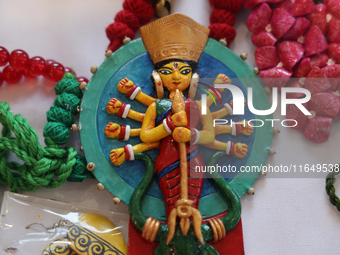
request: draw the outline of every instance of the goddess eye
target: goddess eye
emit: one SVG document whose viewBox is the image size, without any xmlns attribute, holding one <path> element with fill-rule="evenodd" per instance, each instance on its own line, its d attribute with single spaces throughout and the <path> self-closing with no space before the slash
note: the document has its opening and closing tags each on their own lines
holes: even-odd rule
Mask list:
<svg viewBox="0 0 340 255">
<path fill-rule="evenodd" d="M 190 73 L 192 71 L 190 69 L 186 69 L 182 71 L 181 74 L 186 75 Z"/>
<path fill-rule="evenodd" d="M 169 75 L 171 72 L 167 70 L 161 70 L 160 73 L 164 75 Z"/>
</svg>

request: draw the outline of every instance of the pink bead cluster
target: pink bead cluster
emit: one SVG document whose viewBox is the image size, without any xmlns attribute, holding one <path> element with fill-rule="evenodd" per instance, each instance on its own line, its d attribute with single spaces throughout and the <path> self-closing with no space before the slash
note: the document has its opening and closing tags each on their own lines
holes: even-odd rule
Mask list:
<svg viewBox="0 0 340 255">
<path fill-rule="evenodd" d="M 10 84 L 14 84 L 20 82 L 23 76 L 26 78 L 31 79 L 43 75 L 44 77 L 56 82 L 60 81 L 65 73 L 71 73 L 75 75 L 75 72 L 71 68 L 65 67 L 61 64 L 52 60 L 45 60 L 44 58 L 37 56 L 30 58 L 28 54 L 24 51 L 19 49 L 12 51 L 10 54 L 7 49 L 1 46 L 0 47 L 0 67 L 5 66 L 1 73 L 0 70 L 0 87 L 4 81 Z M 77 79 L 80 83 L 84 81 L 88 83 L 88 79 L 84 77 L 77 77 Z"/>
<path fill-rule="evenodd" d="M 292 104 L 287 107 L 287 119 L 295 119 L 298 123 L 295 128 L 301 131 L 306 138 L 315 143 L 322 143 L 327 141 L 329 137 L 333 120 L 340 117 L 340 86 L 340 0 L 326 0 L 321 4 L 316 4 L 311 0 L 245 0 L 244 8 L 252 8 L 247 21 L 247 27 L 252 33 L 252 43 L 259 48 L 255 52 L 255 61 L 260 70 L 260 75 L 266 85 L 272 88 L 277 87 L 279 92 L 283 86 L 309 89 L 313 97 L 305 106 L 312 114 L 312 116 L 306 116 Z M 299 93 L 290 93 L 289 98 L 299 98 L 305 95 Z"/>
</svg>

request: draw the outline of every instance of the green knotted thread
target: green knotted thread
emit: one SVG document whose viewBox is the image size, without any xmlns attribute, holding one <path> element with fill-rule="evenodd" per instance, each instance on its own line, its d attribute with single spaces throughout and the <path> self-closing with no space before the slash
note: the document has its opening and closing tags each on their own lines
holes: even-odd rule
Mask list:
<svg viewBox="0 0 340 255">
<path fill-rule="evenodd" d="M 77 80 L 75 75 L 67 72 L 68 73 L 65 73 L 62 79 L 70 79 Z M 73 69 L 71 69 L 72 71 L 73 73 Z"/>
<path fill-rule="evenodd" d="M 70 180 L 74 180 L 81 181 L 82 178 L 91 177 L 85 167 L 86 162 L 77 155 L 77 151 L 73 148 L 60 148 L 50 137 L 46 136 L 45 141 L 46 147 L 39 145 L 38 136 L 27 120 L 23 118 L 20 114 L 14 116 L 7 102 L 0 102 L 0 122 L 2 125 L 2 137 L 0 137 L 0 184 L 5 184 L 10 186 L 12 192 L 18 192 L 19 188 L 29 191 L 37 190 L 41 187 L 51 188 L 55 188 L 63 184 L 71 176 Z M 7 161 L 7 156 L 10 151 L 16 155 L 24 163 L 10 162 Z M 52 121 L 47 125 L 54 125 Z M 11 138 L 11 131 L 15 136 Z"/>
<path fill-rule="evenodd" d="M 58 82 L 55 87 L 55 92 L 57 95 L 61 95 L 62 93 L 66 93 L 74 95 L 78 97 L 82 96 L 81 95 L 81 91 L 79 88 L 79 83 L 78 81 L 73 79 L 64 78 Z"/>
<path fill-rule="evenodd" d="M 80 99 L 76 96 L 72 94 L 69 94 L 64 92 L 60 95 L 58 95 L 54 102 L 54 105 L 62 108 L 70 112 L 74 115 L 78 114 L 77 113 L 77 109 L 80 104 Z"/>
<path fill-rule="evenodd" d="M 339 171 L 335 172 L 330 172 L 327 177 L 326 180 L 326 191 L 329 197 L 331 204 L 332 204 L 336 207 L 339 212 L 340 210 L 340 200 L 338 196 L 336 194 L 336 190 L 334 186 L 334 184 L 336 180 L 335 176 L 340 173 L 340 164 L 337 169 Z"/>
<path fill-rule="evenodd" d="M 74 117 L 72 113 L 62 108 L 55 106 L 51 106 L 50 110 L 46 113 L 47 119 L 50 122 L 58 122 L 62 123 L 68 127 L 71 127 L 74 122 Z"/>
<path fill-rule="evenodd" d="M 82 182 L 84 179 L 89 178 L 93 179 L 95 178 L 92 173 L 93 172 L 88 171 L 86 167 L 87 164 L 85 158 L 78 155 L 76 157 L 76 163 L 73 167 L 73 170 L 71 174 L 67 179 L 68 181 L 77 182 Z"/>
<path fill-rule="evenodd" d="M 48 122 L 44 127 L 43 136 L 51 138 L 56 144 L 61 145 L 67 143 L 70 137 L 70 131 L 63 123 L 57 122 Z"/>
</svg>

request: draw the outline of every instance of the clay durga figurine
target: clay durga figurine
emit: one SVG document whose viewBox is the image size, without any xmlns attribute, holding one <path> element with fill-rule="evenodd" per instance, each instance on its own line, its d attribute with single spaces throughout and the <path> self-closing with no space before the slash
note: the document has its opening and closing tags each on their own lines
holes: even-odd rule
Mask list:
<svg viewBox="0 0 340 255">
<path fill-rule="evenodd" d="M 140 183 L 131 197 L 129 206 L 131 221 L 136 228 L 142 232 L 142 237 L 148 241 L 160 241 L 153 254 L 218 254 L 216 250 L 206 242 L 211 240 L 218 241 L 225 237 L 226 232 L 234 228 L 240 219 L 241 207 L 237 193 L 224 179 L 217 175 L 213 176 L 216 185 L 230 205 L 227 216 L 207 218 L 202 225 L 202 216 L 198 208 L 205 173 L 195 171 L 199 166 L 201 170 L 204 165 L 198 146 L 202 145 L 218 151 L 209 159 L 207 164 L 214 165 L 217 159 L 227 154 L 239 158 L 244 158 L 249 150 L 247 144 L 216 140 L 215 136 L 224 133 L 229 133 L 233 135 L 250 135 L 254 132 L 252 126 L 245 123 L 232 126 L 224 125 L 213 126 L 213 119 L 220 119 L 228 115 L 232 115 L 232 101 L 219 110 L 211 113 L 209 109 L 214 100 L 211 96 L 207 96 L 207 115 L 201 115 L 201 101 L 194 100 L 200 76 L 196 73 L 199 58 L 208 40 L 209 29 L 202 26 L 186 16 L 179 14 L 173 14 L 141 28 L 141 34 L 143 42 L 154 64 L 154 71 L 152 75 L 157 94 L 157 99 L 146 94 L 128 77 L 123 77 L 116 87 L 118 91 L 125 94 L 130 100 L 137 100 L 148 107 L 146 113 L 140 113 L 131 109 L 129 104 L 123 103 L 114 98 L 107 103 L 106 109 L 109 114 L 116 114 L 120 117 L 132 119 L 142 123 L 141 128 L 133 129 L 128 125 L 122 125 L 110 122 L 105 129 L 106 136 L 123 141 L 128 141 L 130 137 L 139 136 L 142 143 L 133 146 L 128 144 L 121 148 L 113 149 L 110 154 L 111 164 L 118 166 L 122 164 L 127 160 L 143 160 L 146 164 L 146 171 Z M 163 194 L 166 209 L 167 225 L 154 218 L 145 216 L 142 212 L 141 207 L 142 199 L 155 175 Z M 225 74 L 221 74 L 216 77 L 214 84 L 231 84 L 230 80 Z M 155 164 L 144 151 L 159 148 L 159 153 Z M 211 94 L 216 98 L 221 97 L 224 92 L 220 89 Z"/>
</svg>

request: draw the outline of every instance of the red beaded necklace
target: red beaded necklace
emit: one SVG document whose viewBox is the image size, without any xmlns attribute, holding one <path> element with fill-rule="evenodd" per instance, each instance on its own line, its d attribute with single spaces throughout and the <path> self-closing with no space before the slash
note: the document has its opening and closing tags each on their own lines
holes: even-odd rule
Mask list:
<svg viewBox="0 0 340 255">
<path fill-rule="evenodd" d="M 44 77 L 56 82 L 60 81 L 65 73 L 71 73 L 75 75 L 75 72 L 70 67 L 65 67 L 61 64 L 53 60 L 46 60 L 40 56 L 36 56 L 31 58 L 29 56 L 25 51 L 19 49 L 12 51 L 10 54 L 7 49 L 1 46 L 0 47 L 0 67 L 5 66 L 2 72 L 0 70 L 0 87 L 4 81 L 10 84 L 14 84 L 20 82 L 23 76 L 26 78 L 31 79 L 43 75 Z M 84 77 L 77 77 L 77 79 L 80 83 L 84 81 L 87 83 L 88 79 Z"/>
<path fill-rule="evenodd" d="M 5 66 L 2 72 L 0 70 L 0 87 L 4 81 L 9 84 L 13 84 L 17 83 L 24 77 L 30 79 L 43 75 L 44 77 L 56 82 L 60 81 L 65 73 L 71 73 L 75 75 L 74 70 L 59 63 L 53 60 L 46 60 L 39 56 L 29 58 L 27 52 L 19 49 L 12 51 L 10 54 L 6 48 L 0 46 L 0 67 Z M 115 51 L 124 44 L 126 38 L 134 39 L 135 35 L 134 33 L 139 30 L 140 26 L 148 23 L 154 18 L 155 10 L 152 2 L 148 0 L 125 0 L 123 4 L 123 10 L 117 13 L 113 23 L 106 28 L 106 33 L 110 43 L 107 50 Z M 209 0 L 213 10 L 210 17 L 210 33 L 209 37 L 228 45 L 235 39 L 236 32 L 233 26 L 235 22 L 235 14 L 242 10 L 243 6 L 243 0 Z M 83 80 L 87 83 L 88 79 L 84 77 L 76 77 L 80 84 Z"/>
</svg>

